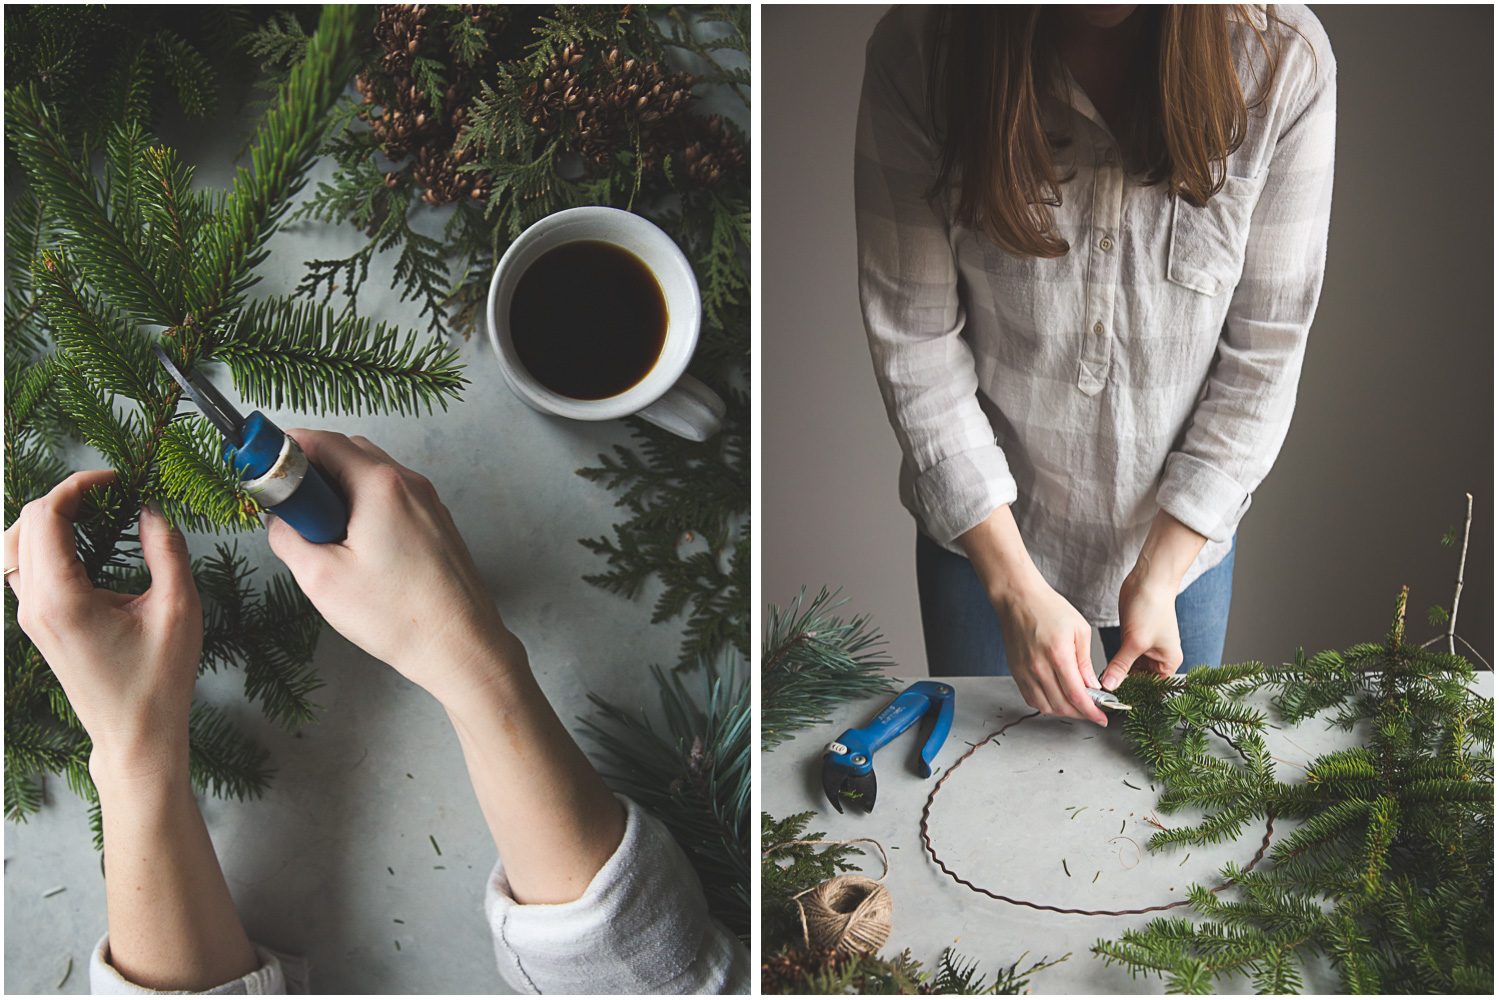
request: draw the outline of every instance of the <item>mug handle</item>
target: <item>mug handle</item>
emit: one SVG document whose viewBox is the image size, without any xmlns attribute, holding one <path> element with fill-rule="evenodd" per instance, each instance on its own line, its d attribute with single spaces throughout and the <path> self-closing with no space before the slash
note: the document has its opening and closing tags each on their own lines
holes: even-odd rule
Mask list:
<svg viewBox="0 0 1499 1000">
<path fill-rule="evenodd" d="M 667 392 L 650 405 L 633 414 L 681 437 L 700 442 L 708 440 L 722 428 L 722 420 L 726 413 L 726 404 L 712 389 L 691 375 L 683 374 Z"/>
</svg>

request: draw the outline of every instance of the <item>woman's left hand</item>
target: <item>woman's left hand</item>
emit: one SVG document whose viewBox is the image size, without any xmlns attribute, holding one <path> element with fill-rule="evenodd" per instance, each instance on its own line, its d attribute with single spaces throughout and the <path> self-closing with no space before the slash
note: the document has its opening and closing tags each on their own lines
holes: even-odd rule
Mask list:
<svg viewBox="0 0 1499 1000">
<path fill-rule="evenodd" d="M 1169 677 L 1182 665 L 1183 657 L 1175 603 L 1182 579 L 1204 546 L 1207 539 L 1162 509 L 1154 519 L 1136 564 L 1122 585 L 1119 599 L 1121 646 L 1100 677 L 1100 685 L 1113 692 L 1134 667 Z"/>
<path fill-rule="evenodd" d="M 186 766 L 189 709 L 203 638 L 202 612 L 183 535 L 156 510 L 143 509 L 139 524 L 141 548 L 152 581 L 147 592 L 137 596 L 94 587 L 77 555 L 73 526 L 88 489 L 111 481 L 113 471 L 99 470 L 74 474 L 45 496 L 27 504 L 4 535 L 5 567 L 20 567 L 6 578 L 18 600 L 18 622 L 46 659 L 94 745 L 91 767 L 138 773 Z"/>
<path fill-rule="evenodd" d="M 1152 671 L 1162 676 L 1170 676 L 1180 667 L 1183 657 L 1175 606 L 1176 584 L 1150 574 L 1150 561 L 1143 556 L 1122 584 L 1119 601 L 1121 637 L 1121 646 L 1100 677 L 1101 687 L 1112 692 L 1133 668 Z"/>
</svg>

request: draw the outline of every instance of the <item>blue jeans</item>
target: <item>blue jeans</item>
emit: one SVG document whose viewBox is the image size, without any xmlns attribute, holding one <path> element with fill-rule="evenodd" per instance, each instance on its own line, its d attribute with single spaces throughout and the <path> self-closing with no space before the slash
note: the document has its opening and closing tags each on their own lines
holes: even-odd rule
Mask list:
<svg viewBox="0 0 1499 1000">
<path fill-rule="evenodd" d="M 917 540 L 917 581 L 929 676 L 1009 675 L 999 618 L 969 560 L 946 550 L 919 533 Z M 1183 670 L 1202 664 L 1220 665 L 1232 595 L 1232 578 L 1235 544 L 1228 553 L 1220 563 L 1203 574 L 1176 598 L 1176 609 L 1184 657 Z M 1119 626 L 1099 628 L 1106 657 L 1111 659 L 1122 645 Z M 1094 664 L 1101 675 L 1105 664 Z"/>
</svg>

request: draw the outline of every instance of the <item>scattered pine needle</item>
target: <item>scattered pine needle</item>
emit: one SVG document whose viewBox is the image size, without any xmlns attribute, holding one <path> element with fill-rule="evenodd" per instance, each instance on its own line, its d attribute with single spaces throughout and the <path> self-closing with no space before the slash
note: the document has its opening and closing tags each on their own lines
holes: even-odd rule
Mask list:
<svg viewBox="0 0 1499 1000">
<path fill-rule="evenodd" d="M 41 898 L 45 899 L 63 892 L 67 890 L 65 886 L 56 886 L 42 893 Z"/>
<path fill-rule="evenodd" d="M 68 980 L 71 974 L 73 967 L 73 960 L 69 955 L 63 975 L 57 983 L 54 989 L 61 989 Z"/>
<path fill-rule="evenodd" d="M 1124 831 L 1126 826 L 1127 820 L 1121 820 L 1121 835 Z"/>
<path fill-rule="evenodd" d="M 404 924 L 404 920 L 397 918 L 393 918 L 393 922 L 397 924 Z"/>
<path fill-rule="evenodd" d="M 1179 863 L 1179 867 L 1184 866 L 1187 861 L 1190 860 L 1191 854 L 1189 851 L 1188 853 L 1181 863 Z"/>
<path fill-rule="evenodd" d="M 446 870 L 446 867 L 442 865 L 434 866 L 433 870 Z"/>
<path fill-rule="evenodd" d="M 429 834 L 429 838 L 438 856 L 443 855 L 438 844 L 435 839 L 435 836 Z"/>
<path fill-rule="evenodd" d="M 1090 807 L 1085 806 L 1079 808 L 1075 811 L 1072 814 L 1069 818 L 1074 820 L 1079 813 L 1083 811 Z"/>
<path fill-rule="evenodd" d="M 1137 862 L 1133 865 L 1125 866 L 1122 859 L 1122 845 L 1118 850 L 1117 856 L 1122 866 L 1129 870 L 1139 865 L 1143 859 L 1143 854 L 1138 843 L 1128 836 L 1117 836 L 1109 841 L 1111 843 L 1117 840 L 1125 840 L 1135 847 L 1137 854 Z"/>
<path fill-rule="evenodd" d="M 1062 865 L 1064 869 L 1064 873 L 1066 873 L 1067 877 L 1071 878 L 1070 872 L 1068 869 L 1067 863 L 1065 859 L 1062 860 Z"/>
<path fill-rule="evenodd" d="M 394 872 L 392 867 L 388 866 L 387 869 L 388 873 L 393 876 Z"/>
<path fill-rule="evenodd" d="M 393 943 L 395 943 L 395 947 L 397 951 L 401 951 L 401 945 L 398 939 Z"/>
<path fill-rule="evenodd" d="M 1098 879 L 1101 874 L 1101 870 L 1096 873 L 1094 878 L 1090 884 L 1096 883 Z"/>
<path fill-rule="evenodd" d="M 1123 784 L 1135 790 L 1142 790 L 1137 786 L 1135 786 L 1126 780 L 1124 780 Z"/>
</svg>

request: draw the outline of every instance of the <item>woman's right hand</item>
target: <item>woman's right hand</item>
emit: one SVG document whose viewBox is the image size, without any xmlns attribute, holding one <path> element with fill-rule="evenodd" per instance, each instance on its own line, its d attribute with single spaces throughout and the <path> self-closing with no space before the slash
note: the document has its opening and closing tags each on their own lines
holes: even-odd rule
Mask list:
<svg viewBox="0 0 1499 1000">
<path fill-rule="evenodd" d="M 368 653 L 386 663 L 452 708 L 486 689 L 500 671 L 528 669 L 524 647 L 505 626 L 457 528 L 429 480 L 398 463 L 364 437 L 298 428 L 289 432 L 313 463 L 341 488 L 350 506 L 347 538 L 340 543 L 314 544 L 277 518 L 268 529 L 271 548 L 290 568 L 302 589 L 332 627 Z"/>
<path fill-rule="evenodd" d="M 1086 719 L 1107 727 L 1107 717 L 1087 693 L 1085 688 L 1100 686 L 1091 664 L 1092 628 L 1079 612 L 1038 575 L 1036 579 L 1002 593 L 994 602 L 999 615 L 1009 668 L 1026 703 L 1045 714 Z"/>
<path fill-rule="evenodd" d="M 1091 626 L 1072 605 L 1046 582 L 1029 557 L 1008 504 L 996 508 L 986 519 L 956 539 L 967 554 L 999 615 L 1009 668 L 1026 703 L 1045 714 L 1086 719 L 1107 727 L 1107 717 L 1086 692 L 1086 688 L 1100 686 L 1091 664 Z"/>
</svg>

